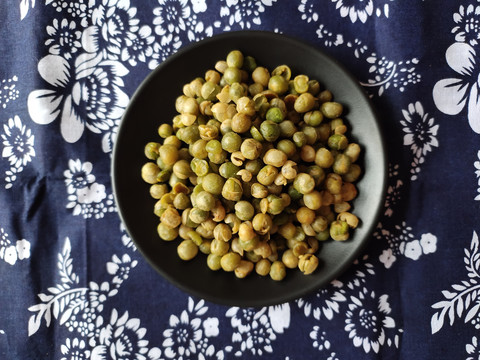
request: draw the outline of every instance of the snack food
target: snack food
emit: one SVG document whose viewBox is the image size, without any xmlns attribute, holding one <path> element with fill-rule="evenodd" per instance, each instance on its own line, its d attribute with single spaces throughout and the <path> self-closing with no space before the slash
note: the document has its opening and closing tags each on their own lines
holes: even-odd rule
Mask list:
<svg viewBox="0 0 480 360">
<path fill-rule="evenodd" d="M 214 69 L 208 70 L 203 78 L 197 78 L 185 85 L 175 104 L 178 114 L 170 124 L 160 124 L 158 132 L 162 140 L 145 145 L 145 155 L 149 160 L 142 169 L 142 178 L 151 185 L 150 193 L 157 201 L 153 212 L 159 217 L 158 234 L 164 241 L 172 241 L 181 238 L 178 253 L 183 260 L 190 260 L 199 252 L 207 254 L 207 266 L 213 270 L 223 269 L 243 278 L 255 270 L 260 275 L 270 274 L 273 280 L 283 280 L 289 268 L 298 268 L 306 274 L 313 273 L 319 264 L 317 253 L 320 242 L 330 238 L 339 241 L 349 239 L 349 232 L 357 226 L 359 220 L 351 211 L 351 202 L 357 195 L 355 184 L 362 173 L 357 161 L 362 148 L 348 138 L 346 122 L 341 118 L 344 108 L 327 89 L 321 89 L 320 83 L 304 74 L 293 76 L 288 65 L 281 65 L 271 71 L 256 64 L 254 59 L 235 49 L 227 55 L 226 60 L 217 62 Z"/>
</svg>

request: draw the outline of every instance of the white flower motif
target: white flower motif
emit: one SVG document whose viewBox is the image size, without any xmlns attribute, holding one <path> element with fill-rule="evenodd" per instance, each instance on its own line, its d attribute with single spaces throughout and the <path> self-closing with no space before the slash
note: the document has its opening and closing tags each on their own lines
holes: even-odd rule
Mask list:
<svg viewBox="0 0 480 360">
<path fill-rule="evenodd" d="M 92 0 L 78 0 L 74 1 L 64 0 L 47 0 L 44 5 L 49 5 L 53 6 L 55 10 L 59 13 L 66 13 L 69 17 L 81 19 L 81 27 L 88 27 L 88 20 L 91 16 L 91 9 L 96 1 Z M 31 0 L 33 4 L 36 1 Z"/>
<path fill-rule="evenodd" d="M 326 287 L 319 290 L 316 294 L 314 301 L 307 301 L 306 299 L 302 298 L 296 300 L 298 307 L 303 309 L 305 316 L 310 316 L 313 312 L 313 317 L 318 320 L 324 317 L 329 320 L 333 319 L 335 313 L 339 313 L 340 307 L 340 303 L 344 302 L 348 299 L 344 295 L 344 290 L 340 289 L 343 285 L 339 280 L 334 280 Z"/>
<path fill-rule="evenodd" d="M 4 250 L 3 255 L 3 257 L 4 261 L 11 265 L 14 265 L 16 262 L 18 258 L 16 247 L 12 245 L 11 245 L 1 250 Z"/>
<path fill-rule="evenodd" d="M 166 339 L 164 340 L 162 345 L 165 347 L 165 356 L 172 359 L 179 360 L 188 359 L 192 357 L 192 354 L 196 353 L 196 343 L 202 338 L 201 319 L 197 318 L 190 319 L 188 312 L 185 310 L 181 313 L 180 318 L 172 314 L 170 317 L 169 322 L 170 328 L 164 331 L 163 335 Z"/>
<path fill-rule="evenodd" d="M 395 322 L 393 318 L 389 316 L 391 309 L 388 300 L 388 295 L 381 295 L 378 299 L 373 291 L 369 293 L 365 288 L 356 296 L 351 296 L 346 315 L 346 324 L 345 329 L 349 334 L 349 338 L 352 339 L 355 347 L 362 347 L 367 354 L 372 350 L 377 354 L 381 346 L 385 343 L 386 338 L 385 329 L 395 327 Z"/>
<path fill-rule="evenodd" d="M 420 241 L 421 246 L 424 254 L 434 253 L 435 252 L 437 248 L 436 243 L 437 245 L 437 237 L 430 233 L 426 233 L 428 234 L 422 234 Z"/>
<path fill-rule="evenodd" d="M 81 204 L 99 203 L 100 202 L 107 197 L 104 184 L 93 183 L 89 186 L 77 190 L 77 201 Z"/>
<path fill-rule="evenodd" d="M 182 43 L 179 36 L 174 36 L 171 34 L 163 36 L 162 41 L 162 45 L 156 42 L 153 46 L 154 52 L 152 56 L 152 60 L 148 64 L 149 69 L 154 69 L 161 63 L 166 59 L 177 51 L 181 47 Z"/>
<path fill-rule="evenodd" d="M 114 296 L 118 293 L 118 289 L 110 289 L 110 284 L 107 282 L 103 282 L 100 286 L 94 282 L 89 282 L 89 303 L 91 308 L 96 310 L 97 312 L 101 312 L 103 309 L 103 303 L 110 297 Z"/>
<path fill-rule="evenodd" d="M 410 146 L 412 151 L 417 158 L 421 158 L 426 155 L 429 151 L 432 151 L 432 147 L 438 147 L 438 142 L 436 138 L 439 126 L 434 124 L 434 119 L 429 117 L 428 113 L 425 113 L 422 104 L 418 101 L 414 104 L 409 104 L 408 110 L 402 110 L 405 120 L 401 120 L 401 124 L 404 126 L 403 130 L 406 134 L 404 137 L 404 145 Z"/>
<path fill-rule="evenodd" d="M 448 115 L 458 115 L 465 107 L 467 110 L 467 116 L 469 124 L 474 132 L 480 133 L 480 93 L 479 89 L 480 85 L 478 79 L 480 72 L 477 53 L 471 45 L 457 42 L 451 45 L 446 52 L 446 60 L 448 64 L 458 75 L 457 77 L 444 79 L 437 82 L 434 87 L 433 92 L 433 97 L 435 104 L 440 111 Z"/>
<path fill-rule="evenodd" d="M 219 335 L 219 322 L 218 318 L 214 318 L 210 317 L 203 322 L 203 325 L 205 336 L 210 337 L 215 337 Z"/>
<path fill-rule="evenodd" d="M 278 0 L 221 0 L 225 5 L 221 6 L 220 11 L 221 17 L 227 17 L 228 25 L 226 26 L 226 30 L 231 30 L 233 26 L 238 26 L 242 29 L 249 29 L 253 26 L 261 25 L 261 15 L 265 10 L 265 6 L 270 6 Z"/>
<path fill-rule="evenodd" d="M 158 0 L 160 7 L 154 8 L 153 13 L 155 16 L 153 23 L 155 25 L 155 31 L 158 35 L 163 36 L 168 35 L 173 33 L 177 34 L 186 30 L 186 21 L 191 17 L 191 11 L 187 0 Z"/>
<path fill-rule="evenodd" d="M 153 44 L 156 38 L 152 35 L 152 31 L 150 27 L 146 25 L 140 27 L 136 33 L 129 32 L 125 40 L 125 46 L 122 50 L 121 55 L 121 61 L 128 61 L 132 66 L 136 66 L 138 61 L 145 63 L 147 62 L 147 59 L 151 57 L 153 53 Z"/>
<path fill-rule="evenodd" d="M 258 311 L 250 308 L 244 308 L 232 307 L 227 311 L 226 316 L 231 318 L 231 323 L 233 328 L 239 330 L 232 333 L 232 343 L 239 343 L 239 350 L 235 352 L 236 356 L 244 355 L 245 351 L 249 351 L 254 356 L 261 356 L 265 353 L 273 353 L 272 341 L 276 340 L 276 335 L 270 323 L 268 315 L 266 313 L 267 308 L 263 308 Z"/>
<path fill-rule="evenodd" d="M 51 37 L 45 41 L 45 45 L 49 47 L 49 53 L 53 55 L 58 55 L 63 57 L 68 60 L 73 56 L 71 55 L 76 53 L 82 47 L 81 40 L 82 32 L 76 29 L 77 26 L 74 20 L 69 21 L 65 18 L 60 21 L 58 19 L 54 19 L 52 25 L 47 26 L 47 34 Z"/>
<path fill-rule="evenodd" d="M 318 13 L 315 10 L 315 2 L 307 0 L 301 0 L 301 1 L 298 7 L 298 11 L 302 14 L 301 17 L 302 20 L 308 22 L 306 23 L 314 22 L 318 21 L 319 17 Z"/>
<path fill-rule="evenodd" d="M 379 257 L 380 262 L 384 264 L 385 268 L 390 268 L 396 260 L 396 258 L 391 248 L 388 249 L 384 250 L 383 250 L 382 254 Z"/>
<path fill-rule="evenodd" d="M 78 159 L 74 160 L 70 159 L 68 164 L 70 169 L 64 171 L 65 183 L 68 193 L 70 194 L 74 193 L 78 190 L 87 187 L 95 182 L 95 177 L 92 173 L 93 166 L 91 162 L 82 162 Z"/>
<path fill-rule="evenodd" d="M 92 349 L 91 360 L 120 359 L 147 359 L 147 357 L 152 360 L 158 360 L 161 354 L 160 349 L 156 348 L 148 350 L 148 345 L 149 341 L 145 339 L 146 329 L 140 326 L 140 320 L 136 318 L 130 318 L 127 311 L 120 318 L 116 309 L 113 308 L 109 324 L 100 330 L 98 338 L 99 344 Z"/>
<path fill-rule="evenodd" d="M 86 345 L 84 340 L 80 340 L 77 338 L 72 339 L 67 338 L 65 344 L 61 344 L 61 353 L 65 356 L 60 359 L 63 360 L 79 360 L 86 359 L 84 360 L 90 359 L 91 351 L 86 349 Z"/>
<path fill-rule="evenodd" d="M 213 30 L 212 26 L 205 27 L 203 23 L 204 22 L 197 22 L 195 26 L 190 28 L 189 29 L 187 33 L 187 34 L 189 41 L 194 42 L 202 40 L 206 37 L 211 37 L 213 34 Z"/>
<path fill-rule="evenodd" d="M 31 247 L 30 242 L 24 239 L 20 240 L 17 240 L 16 243 L 16 250 L 18 255 L 18 259 L 21 260 L 22 260 L 26 259 L 30 257 L 30 249 Z"/>
<path fill-rule="evenodd" d="M 129 277 L 130 271 L 133 268 L 138 264 L 138 260 L 132 260 L 128 254 L 124 254 L 121 259 L 116 255 L 112 255 L 112 262 L 107 262 L 107 271 L 109 274 L 114 276 L 112 283 L 119 287 L 121 283 Z"/>
<path fill-rule="evenodd" d="M 357 19 L 364 23 L 367 21 L 368 17 L 372 15 L 374 9 L 374 5 L 372 0 L 332 0 L 333 3 L 336 3 L 336 7 L 340 12 L 341 17 L 349 17 L 352 23 L 356 23 Z"/>
<path fill-rule="evenodd" d="M 320 351 L 331 349 L 330 348 L 331 345 L 328 339 L 326 339 L 326 335 L 325 331 L 321 331 L 320 327 L 318 325 L 314 325 L 313 329 L 312 330 L 309 335 L 313 342 L 312 344 L 314 348 L 318 349 Z"/>
<path fill-rule="evenodd" d="M 28 130 L 25 125 L 23 125 L 19 116 L 15 115 L 13 119 L 9 119 L 7 124 L 4 124 L 4 134 L 1 135 L 4 147 L 2 153 L 2 157 L 6 157 L 12 167 L 19 169 L 29 163 L 35 155 L 34 142 L 34 136 L 29 128 Z"/>
<path fill-rule="evenodd" d="M 334 34 L 330 31 L 325 28 L 324 24 L 321 24 L 317 30 L 316 32 L 318 36 L 318 38 L 323 39 L 325 39 L 324 44 L 325 42 L 325 46 L 329 47 L 334 46 L 338 46 L 344 43 L 343 36 L 344 35 L 338 34 Z"/>
<path fill-rule="evenodd" d="M 472 355 L 474 356 L 470 356 L 465 360 L 478 360 L 480 357 L 480 349 L 478 340 L 476 336 L 473 336 L 471 342 L 472 340 L 472 343 L 466 345 L 466 351 L 468 355 Z"/>
<path fill-rule="evenodd" d="M 469 44 L 473 46 L 478 45 L 480 37 L 480 5 L 475 6 L 471 4 L 466 7 L 462 5 L 460 5 L 458 13 L 454 13 L 453 18 L 457 25 L 452 29 L 452 33 L 455 34 L 455 40 L 458 42 L 464 42 Z"/>
<path fill-rule="evenodd" d="M 105 59 L 119 60 L 121 51 L 125 44 L 126 39 L 131 38 L 132 34 L 138 31 L 139 20 L 136 17 L 137 8 L 130 6 L 130 0 L 102 0 L 102 3 L 95 8 L 92 13 L 92 21 L 93 25 L 84 30 L 82 37 L 82 45 L 87 52 L 96 54 L 101 53 Z"/>
<path fill-rule="evenodd" d="M 128 69 L 117 61 L 105 60 L 93 53 L 84 53 L 77 57 L 73 66 L 63 57 L 56 55 L 47 55 L 38 62 L 38 70 L 41 76 L 52 88 L 48 89 L 34 90 L 29 94 L 27 103 L 29 114 L 34 122 L 44 125 L 49 124 L 60 117 L 60 130 L 63 137 L 68 143 L 75 143 L 83 134 L 85 127 L 95 133 L 106 132 L 117 126 L 117 122 L 121 118 L 129 100 L 128 96 L 122 91 L 123 83 L 121 77 L 128 73 Z"/>
<path fill-rule="evenodd" d="M 400 251 L 408 258 L 412 259 L 413 260 L 418 260 L 422 254 L 422 248 L 419 240 L 412 240 L 414 241 L 407 242 L 403 242 L 400 247 Z"/>
</svg>

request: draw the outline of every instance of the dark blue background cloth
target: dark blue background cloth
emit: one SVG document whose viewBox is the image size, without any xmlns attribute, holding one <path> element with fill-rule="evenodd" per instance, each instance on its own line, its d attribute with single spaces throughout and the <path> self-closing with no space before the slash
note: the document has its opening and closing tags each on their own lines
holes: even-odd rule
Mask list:
<svg viewBox="0 0 480 360">
<path fill-rule="evenodd" d="M 0 3 L 0 288 L 0 359 L 329 359 L 480 359 L 480 253 L 478 236 L 480 213 L 480 1 L 320 0 L 160 0 L 148 2 L 129 0 L 25 0 Z M 335 57 L 351 71 L 371 98 L 380 116 L 388 146 L 389 170 L 385 206 L 368 248 L 347 272 L 317 292 L 282 305 L 256 309 L 221 306 L 188 295 L 161 278 L 141 256 L 121 224 L 113 198 L 110 174 L 111 152 L 123 112 L 140 82 L 159 64 L 183 46 L 220 33 L 250 29 L 270 31 L 296 37 Z"/>
</svg>

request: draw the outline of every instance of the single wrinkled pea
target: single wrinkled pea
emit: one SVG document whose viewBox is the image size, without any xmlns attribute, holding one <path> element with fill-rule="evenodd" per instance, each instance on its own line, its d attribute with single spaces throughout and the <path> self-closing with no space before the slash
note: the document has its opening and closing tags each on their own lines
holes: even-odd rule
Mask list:
<svg viewBox="0 0 480 360">
<path fill-rule="evenodd" d="M 330 235 L 333 240 L 340 241 L 344 241 L 348 239 L 349 238 L 349 234 L 348 229 L 349 227 L 346 221 L 336 220 L 337 221 L 333 221 L 330 225 Z"/>
<path fill-rule="evenodd" d="M 254 216 L 254 217 L 252 221 L 252 226 L 253 228 L 258 234 L 263 235 L 268 234 L 271 229 L 273 225 L 273 222 L 271 216 L 267 214 L 259 213 Z"/>
<path fill-rule="evenodd" d="M 266 186 L 271 185 L 274 181 L 278 173 L 278 169 L 275 167 L 271 165 L 266 165 L 261 169 L 257 175 L 257 181 L 261 184 Z"/>
<path fill-rule="evenodd" d="M 303 194 L 307 194 L 314 190 L 315 185 L 315 181 L 311 175 L 304 173 L 299 173 L 295 179 L 293 183 L 294 188 L 300 193 Z"/>
<path fill-rule="evenodd" d="M 309 112 L 305 113 L 304 118 L 303 118 L 306 124 L 310 126 L 317 127 L 322 123 L 324 118 L 322 113 L 318 110 L 314 110 Z"/>
<path fill-rule="evenodd" d="M 307 92 L 302 94 L 295 100 L 294 107 L 295 111 L 299 113 L 305 113 L 313 109 L 315 105 L 315 97 L 311 94 Z"/>
<path fill-rule="evenodd" d="M 328 145 L 331 149 L 336 150 L 345 150 L 348 145 L 348 140 L 346 136 L 342 134 L 332 134 L 328 139 Z"/>
<path fill-rule="evenodd" d="M 304 254 L 299 257 L 298 266 L 300 270 L 301 271 L 306 275 L 308 275 L 312 273 L 318 268 L 319 262 L 318 258 L 315 255 L 311 254 Z"/>
<path fill-rule="evenodd" d="M 243 188 L 241 183 L 238 179 L 234 178 L 230 178 L 225 181 L 225 182 L 223 186 L 221 194 L 225 199 L 233 201 L 238 201 L 242 198 Z"/>
<path fill-rule="evenodd" d="M 195 202 L 195 206 L 201 210 L 208 211 L 210 211 L 215 205 L 216 200 L 212 194 L 207 191 L 202 191 L 196 195 Z"/>
<path fill-rule="evenodd" d="M 221 241 L 228 242 L 232 237 L 232 229 L 228 225 L 224 223 L 221 223 L 216 225 L 213 232 L 214 238 Z"/>
<path fill-rule="evenodd" d="M 254 264 L 250 261 L 245 260 L 241 260 L 234 270 L 235 276 L 238 278 L 244 278 L 247 276 L 252 272 L 254 268 Z"/>
<path fill-rule="evenodd" d="M 287 156 L 283 151 L 276 149 L 269 149 L 265 154 L 263 158 L 264 163 L 268 165 L 271 165 L 277 167 L 281 167 L 285 164 L 287 160 Z"/>
<path fill-rule="evenodd" d="M 258 158 L 262 150 L 262 144 L 258 141 L 257 140 L 248 138 L 244 140 L 240 148 L 240 150 L 245 159 L 254 160 Z"/>
</svg>

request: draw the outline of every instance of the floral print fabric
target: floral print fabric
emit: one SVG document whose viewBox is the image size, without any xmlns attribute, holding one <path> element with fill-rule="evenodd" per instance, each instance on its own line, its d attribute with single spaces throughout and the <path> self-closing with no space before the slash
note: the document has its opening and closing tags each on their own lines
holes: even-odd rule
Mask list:
<svg viewBox="0 0 480 360">
<path fill-rule="evenodd" d="M 0 275 L 0 359 L 120 359 L 124 360 L 251 359 L 479 359 L 480 350 L 480 267 L 479 262 L 480 140 L 480 0 L 447 1 L 353 0 L 157 0 L 146 2 L 131 0 L 23 0 L 0 3 L 0 145 Z M 122 115 L 138 84 L 149 72 L 182 47 L 225 31 L 265 30 L 299 38 L 335 57 L 353 73 L 377 109 L 388 145 L 388 184 L 384 208 L 368 247 L 344 274 L 317 291 L 288 303 L 260 308 L 225 307 L 199 299 L 179 290 L 156 274 L 137 250 L 118 217 L 110 177 L 111 154 Z"/>
</svg>

